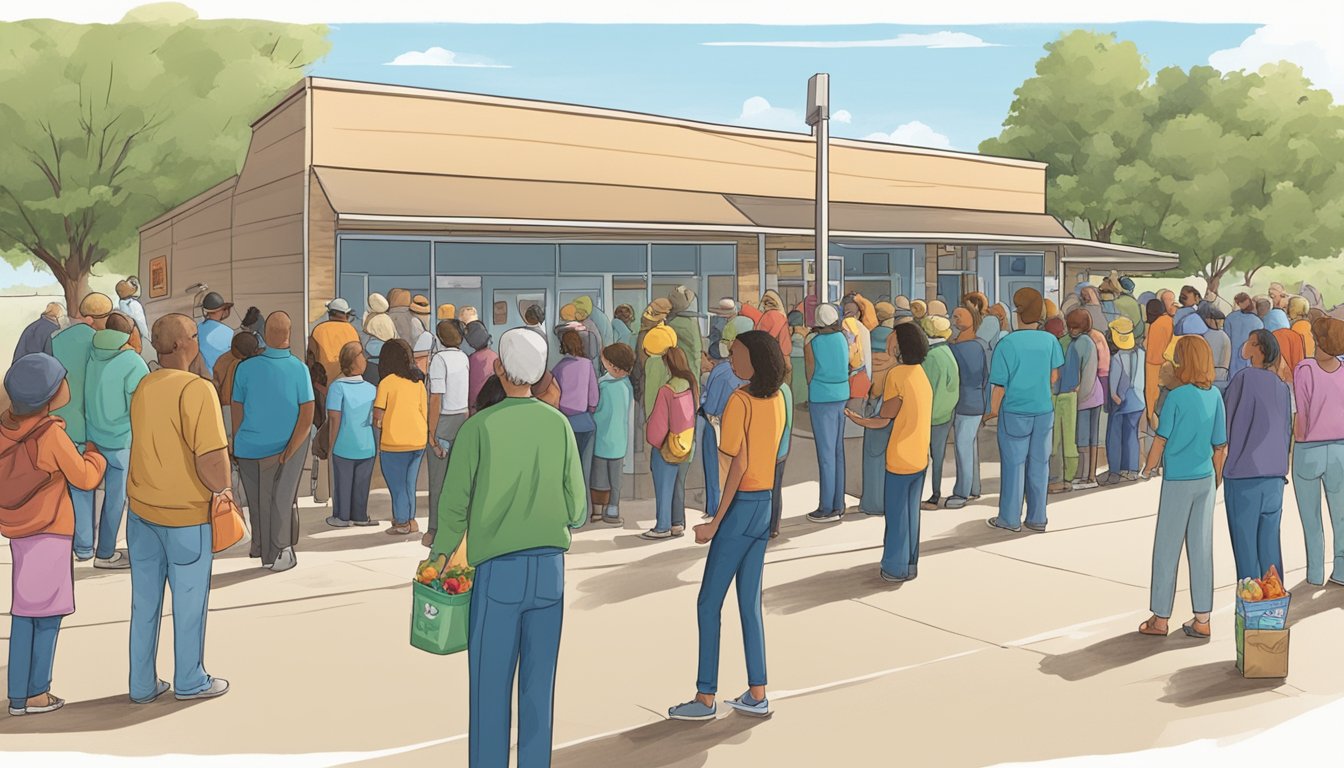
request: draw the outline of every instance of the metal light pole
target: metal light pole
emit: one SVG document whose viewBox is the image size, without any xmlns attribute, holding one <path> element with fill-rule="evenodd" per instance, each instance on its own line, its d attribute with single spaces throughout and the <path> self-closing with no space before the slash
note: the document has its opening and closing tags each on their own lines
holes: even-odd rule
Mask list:
<svg viewBox="0 0 1344 768">
<path fill-rule="evenodd" d="M 829 114 L 829 74 L 819 73 L 809 79 L 808 92 L 807 124 L 812 127 L 816 142 L 816 168 L 814 268 L 818 305 L 829 302 L 828 292 L 829 188 L 828 180 Z"/>
</svg>

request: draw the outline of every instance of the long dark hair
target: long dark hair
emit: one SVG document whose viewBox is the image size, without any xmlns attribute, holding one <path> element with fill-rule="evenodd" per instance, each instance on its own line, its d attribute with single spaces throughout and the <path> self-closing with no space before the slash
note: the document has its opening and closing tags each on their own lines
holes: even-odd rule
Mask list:
<svg viewBox="0 0 1344 768">
<path fill-rule="evenodd" d="M 379 365 L 380 381 L 391 375 L 395 375 L 415 383 L 424 382 L 425 376 L 414 363 L 412 347 L 404 340 L 397 338 L 385 343 L 379 355 Z"/>
<path fill-rule="evenodd" d="M 756 398 L 769 398 L 774 396 L 779 390 L 784 381 L 786 368 L 784 356 L 777 340 L 770 334 L 763 331 L 753 330 L 738 335 L 736 341 L 744 345 L 748 352 L 753 370 L 753 374 L 746 388 L 749 395 Z"/>
<path fill-rule="evenodd" d="M 492 374 L 483 383 L 473 405 L 477 413 L 486 409 L 506 399 L 506 394 L 498 375 Z"/>
<path fill-rule="evenodd" d="M 1277 339 L 1272 332 L 1264 329 L 1254 329 L 1250 335 L 1264 356 L 1264 367 L 1269 370 L 1276 366 L 1281 356 L 1281 350 Z M 1240 354 L 1240 350 L 1236 350 L 1236 354 Z"/>
<path fill-rule="evenodd" d="M 699 397 L 698 378 L 690 367 L 685 354 L 679 347 L 672 346 L 662 354 L 663 360 L 668 369 L 671 378 L 680 378 L 686 381 L 689 385 L 693 395 L 698 402 Z"/>
</svg>

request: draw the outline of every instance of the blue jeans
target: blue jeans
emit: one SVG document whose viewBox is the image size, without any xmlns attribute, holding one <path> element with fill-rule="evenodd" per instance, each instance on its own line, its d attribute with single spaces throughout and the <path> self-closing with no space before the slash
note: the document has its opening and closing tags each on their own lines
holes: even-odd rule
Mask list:
<svg viewBox="0 0 1344 768">
<path fill-rule="evenodd" d="M 717 694 L 722 607 L 730 584 L 735 580 L 749 686 L 763 686 L 767 684 L 762 602 L 762 585 L 764 558 L 770 531 L 772 493 L 768 491 L 739 491 L 735 496 L 723 522 L 711 542 L 697 603 L 699 649 L 697 691 L 702 694 Z"/>
<path fill-rule="evenodd" d="M 1153 614 L 1162 618 L 1170 618 L 1173 610 L 1180 556 L 1184 548 L 1189 567 L 1190 595 L 1194 613 L 1210 613 L 1213 606 L 1212 513 L 1215 500 L 1215 477 L 1211 475 L 1205 478 L 1190 480 L 1175 480 L 1163 479 L 1158 511 L 1152 562 L 1152 578 L 1150 592 L 1150 608 Z"/>
<path fill-rule="evenodd" d="M 381 468 L 391 499 L 394 524 L 405 525 L 415 517 L 416 497 L 416 482 L 420 465 L 425 451 L 421 450 L 400 452 L 385 451 L 381 453 Z"/>
<path fill-rule="evenodd" d="M 1271 565 L 1275 565 L 1281 577 L 1284 571 L 1280 540 L 1280 525 L 1286 477 L 1263 477 L 1259 478 L 1226 478 L 1224 482 L 1225 504 L 1238 579 L 1263 577 Z"/>
<path fill-rule="evenodd" d="M 120 529 L 127 500 L 126 484 L 130 458 L 130 449 L 108 449 L 98 445 L 98 450 L 107 460 L 107 468 L 104 478 L 104 493 L 97 530 L 95 554 L 97 558 L 111 558 L 115 553 L 118 533 Z M 92 544 L 93 522 L 91 516 L 84 521 L 87 527 L 82 533 L 87 537 L 82 543 L 79 530 L 76 535 L 76 552 L 80 551 L 83 544 Z"/>
<path fill-rule="evenodd" d="M 63 616 L 34 618 L 18 616 L 12 616 L 8 660 L 8 695 L 10 706 L 17 709 L 25 707 L 27 699 L 50 692 L 57 639 Z"/>
<path fill-rule="evenodd" d="M 1031 415 L 1001 412 L 997 435 L 1001 461 L 1001 488 L 999 504 L 999 524 L 1008 528 L 1019 528 L 1022 521 L 1022 506 L 1025 499 L 1027 509 L 1026 523 L 1042 528 L 1047 524 L 1046 507 L 1050 452 L 1054 420 L 1054 413 Z"/>
<path fill-rule="evenodd" d="M 697 427 L 700 431 L 700 457 L 705 480 L 705 488 L 706 500 L 705 511 L 711 518 L 716 514 L 720 499 L 719 455 L 715 430 L 704 417 L 697 416 Z"/>
<path fill-rule="evenodd" d="M 160 526 L 143 520 L 132 509 L 127 522 L 128 550 L 131 566 L 130 666 L 130 697 L 135 700 L 146 700 L 154 695 L 159 677 L 156 663 L 165 587 L 171 588 L 175 663 L 173 687 L 177 694 L 189 695 L 208 689 L 213 682 L 204 669 L 203 659 L 212 563 L 213 559 L 210 524 L 182 527 Z"/>
<path fill-rule="evenodd" d="M 1108 471 L 1112 473 L 1129 472 L 1137 472 L 1140 467 L 1139 434 L 1139 421 L 1143 414 L 1142 410 L 1129 413 L 1113 413 L 1109 415 L 1106 438 L 1106 448 L 1108 463 Z"/>
<path fill-rule="evenodd" d="M 476 569 L 471 601 L 468 652 L 469 676 L 469 764 L 471 768 L 508 768 L 514 682 L 518 678 L 518 768 L 539 768 L 550 765 L 553 724 L 553 698 L 563 617 L 564 552 L 554 548 L 540 548 L 511 553 L 482 562 Z"/>
<path fill-rule="evenodd" d="M 82 490 L 70 485 L 68 487 L 74 510 L 75 521 L 73 541 L 73 549 L 77 557 L 86 560 L 94 556 L 95 542 L 94 538 L 95 490 Z M 80 443 L 76 445 L 81 455 L 86 451 L 86 444 Z"/>
<path fill-rule="evenodd" d="M 920 496 L 926 472 L 921 472 L 903 475 L 887 472 L 885 476 L 884 500 L 885 506 L 885 527 L 883 553 L 881 560 L 881 569 L 891 576 L 907 578 L 916 574 L 919 552 L 920 518 Z"/>
<path fill-rule="evenodd" d="M 1314 584 L 1323 584 L 1325 579 L 1324 562 L 1325 545 L 1322 516 L 1322 485 L 1329 512 L 1333 536 L 1333 560 L 1331 578 L 1344 581 L 1344 441 L 1297 443 L 1294 447 L 1292 470 L 1295 495 L 1303 527 L 1306 546 L 1307 580 Z"/>
<path fill-rule="evenodd" d="M 685 527 L 685 484 L 690 465 L 690 460 L 677 464 L 671 464 L 665 461 L 658 449 L 651 449 L 651 471 L 653 478 L 656 506 L 656 520 L 654 530 L 660 532 L 667 531 L 674 526 Z"/>
<path fill-rule="evenodd" d="M 956 473 L 956 479 L 953 490 L 953 496 L 964 498 L 977 497 L 981 495 L 981 477 L 979 465 L 978 438 L 979 430 L 983 417 L 979 415 L 968 415 L 956 414 L 953 419 L 953 432 Z"/>
<path fill-rule="evenodd" d="M 845 455 L 843 435 L 846 418 L 844 414 L 846 401 L 830 403 L 809 403 L 809 409 L 812 429 L 818 458 L 819 480 L 819 496 L 818 511 L 824 512 L 843 511 L 845 507 Z"/>
<path fill-rule="evenodd" d="M 949 436 L 953 427 L 953 422 L 950 420 L 942 424 L 931 425 L 930 462 L 932 495 L 933 499 L 941 499 L 942 477 L 943 468 Z"/>
</svg>

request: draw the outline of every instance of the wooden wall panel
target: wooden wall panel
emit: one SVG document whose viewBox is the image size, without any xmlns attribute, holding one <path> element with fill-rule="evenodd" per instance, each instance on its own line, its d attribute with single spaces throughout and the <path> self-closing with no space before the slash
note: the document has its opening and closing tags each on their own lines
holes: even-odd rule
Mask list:
<svg viewBox="0 0 1344 768">
<path fill-rule="evenodd" d="M 308 254 L 308 323 L 315 322 L 326 313 L 326 303 L 336 296 L 337 289 L 336 268 L 336 238 L 337 224 L 336 215 L 315 173 L 310 176 L 309 191 Z"/>
</svg>

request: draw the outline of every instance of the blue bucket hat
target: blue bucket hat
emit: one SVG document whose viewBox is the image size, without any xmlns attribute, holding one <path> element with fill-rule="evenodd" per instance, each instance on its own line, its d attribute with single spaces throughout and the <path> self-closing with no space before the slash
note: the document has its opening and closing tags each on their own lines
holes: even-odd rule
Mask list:
<svg viewBox="0 0 1344 768">
<path fill-rule="evenodd" d="M 11 401 L 11 410 L 17 416 L 27 415 L 38 411 L 54 397 L 66 375 L 66 370 L 57 359 L 44 353 L 33 353 L 22 357 L 10 367 L 4 378 L 4 385 Z"/>
</svg>

